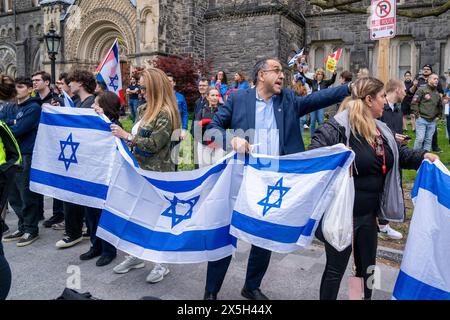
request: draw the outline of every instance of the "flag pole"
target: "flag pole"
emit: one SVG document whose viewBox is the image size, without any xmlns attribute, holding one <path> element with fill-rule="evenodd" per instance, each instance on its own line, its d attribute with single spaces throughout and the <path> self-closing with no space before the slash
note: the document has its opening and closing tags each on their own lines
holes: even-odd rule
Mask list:
<svg viewBox="0 0 450 320">
<path fill-rule="evenodd" d="M 117 41 L 118 43 L 118 38 L 116 38 L 111 47 L 107 52 L 107 53 L 103 59 L 100 65 L 97 67 L 96 72 L 97 73 L 101 70 L 106 62 L 107 59 L 110 53 L 113 49 L 116 43 Z"/>
</svg>

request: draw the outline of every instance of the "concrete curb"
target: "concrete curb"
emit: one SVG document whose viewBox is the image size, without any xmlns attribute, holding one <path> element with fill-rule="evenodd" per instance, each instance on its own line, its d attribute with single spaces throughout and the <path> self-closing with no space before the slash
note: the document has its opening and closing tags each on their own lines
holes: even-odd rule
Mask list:
<svg viewBox="0 0 450 320">
<path fill-rule="evenodd" d="M 400 263 L 401 263 L 403 256 L 403 251 L 386 247 L 382 246 L 378 246 L 377 251 L 377 256 L 378 258 L 382 258 L 393 262 Z M 323 243 L 320 241 L 316 239 L 315 238 L 311 244 L 323 247 L 324 247 Z"/>
</svg>

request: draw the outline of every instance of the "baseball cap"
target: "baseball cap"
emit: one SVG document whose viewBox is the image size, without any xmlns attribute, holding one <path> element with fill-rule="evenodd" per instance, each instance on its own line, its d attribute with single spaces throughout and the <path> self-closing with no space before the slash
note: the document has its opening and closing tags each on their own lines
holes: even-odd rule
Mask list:
<svg viewBox="0 0 450 320">
<path fill-rule="evenodd" d="M 429 64 L 425 64 L 422 69 L 425 68 L 429 68 L 432 73 L 433 71 L 432 66 Z"/>
</svg>

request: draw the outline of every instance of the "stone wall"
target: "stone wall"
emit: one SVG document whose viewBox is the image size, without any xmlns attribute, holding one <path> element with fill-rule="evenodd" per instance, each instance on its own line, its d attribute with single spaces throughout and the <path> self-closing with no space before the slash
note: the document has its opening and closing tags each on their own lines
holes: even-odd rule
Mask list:
<svg viewBox="0 0 450 320">
<path fill-rule="evenodd" d="M 309 6 L 303 8 L 307 14 L 307 44 L 310 48 L 314 43 L 337 41 L 343 41 L 344 45 L 350 52 L 350 68 L 355 73 L 359 67 L 368 67 L 372 70 L 376 62 L 377 42 L 370 40 L 369 29 L 367 25 L 368 15 L 344 13 L 337 11 L 326 11 L 318 10 Z M 407 41 L 412 44 L 413 64 L 412 69 L 417 72 L 423 64 L 430 63 L 437 72 L 442 73 L 450 67 L 450 11 L 437 17 L 428 17 L 415 19 L 398 16 L 397 29 L 397 37 L 391 40 L 391 68 L 398 67 L 398 42 Z M 398 9 L 422 10 L 430 8 L 432 2 L 437 6 L 439 1 L 407 1 L 403 4 L 398 6 Z M 396 73 L 391 69 L 391 76 Z"/>
<path fill-rule="evenodd" d="M 31 1 L 25 0 L 16 0 L 17 16 L 15 24 L 14 17 L 13 12 L 0 14 L 0 53 L 0 59 L 0 71 L 7 72 L 19 76 L 28 76 L 41 67 L 40 61 L 39 38 L 42 34 L 42 16 L 39 8 L 32 8 Z"/>
</svg>

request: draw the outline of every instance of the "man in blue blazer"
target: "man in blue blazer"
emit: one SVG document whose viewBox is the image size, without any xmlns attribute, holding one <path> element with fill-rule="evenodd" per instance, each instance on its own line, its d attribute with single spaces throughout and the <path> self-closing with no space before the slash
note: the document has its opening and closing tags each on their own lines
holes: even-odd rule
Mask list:
<svg viewBox="0 0 450 320">
<path fill-rule="evenodd" d="M 216 143 L 222 142 L 224 150 L 232 148 L 240 153 L 247 153 L 252 152 L 273 155 L 285 155 L 305 151 L 300 132 L 299 118 L 304 115 L 316 110 L 341 102 L 345 97 L 350 95 L 350 84 L 319 91 L 305 97 L 298 97 L 291 89 L 282 89 L 284 77 L 282 66 L 279 60 L 274 58 L 269 58 L 257 62 L 254 68 L 254 78 L 255 88 L 237 91 L 230 94 L 224 106 L 217 111 L 213 120 L 208 127 L 209 133 L 216 138 Z M 260 285 L 270 262 L 271 251 L 253 245 L 250 253 L 245 283 L 241 293 L 245 297 L 252 300 L 268 300 L 267 296 L 261 292 Z M 231 260 L 231 256 L 208 263 L 207 278 L 204 299 L 209 300 L 215 300 L 223 282 L 227 270 Z M 231 133 L 226 129 L 242 129 L 237 132 Z M 223 141 L 218 140 L 217 132 L 222 135 Z"/>
</svg>

